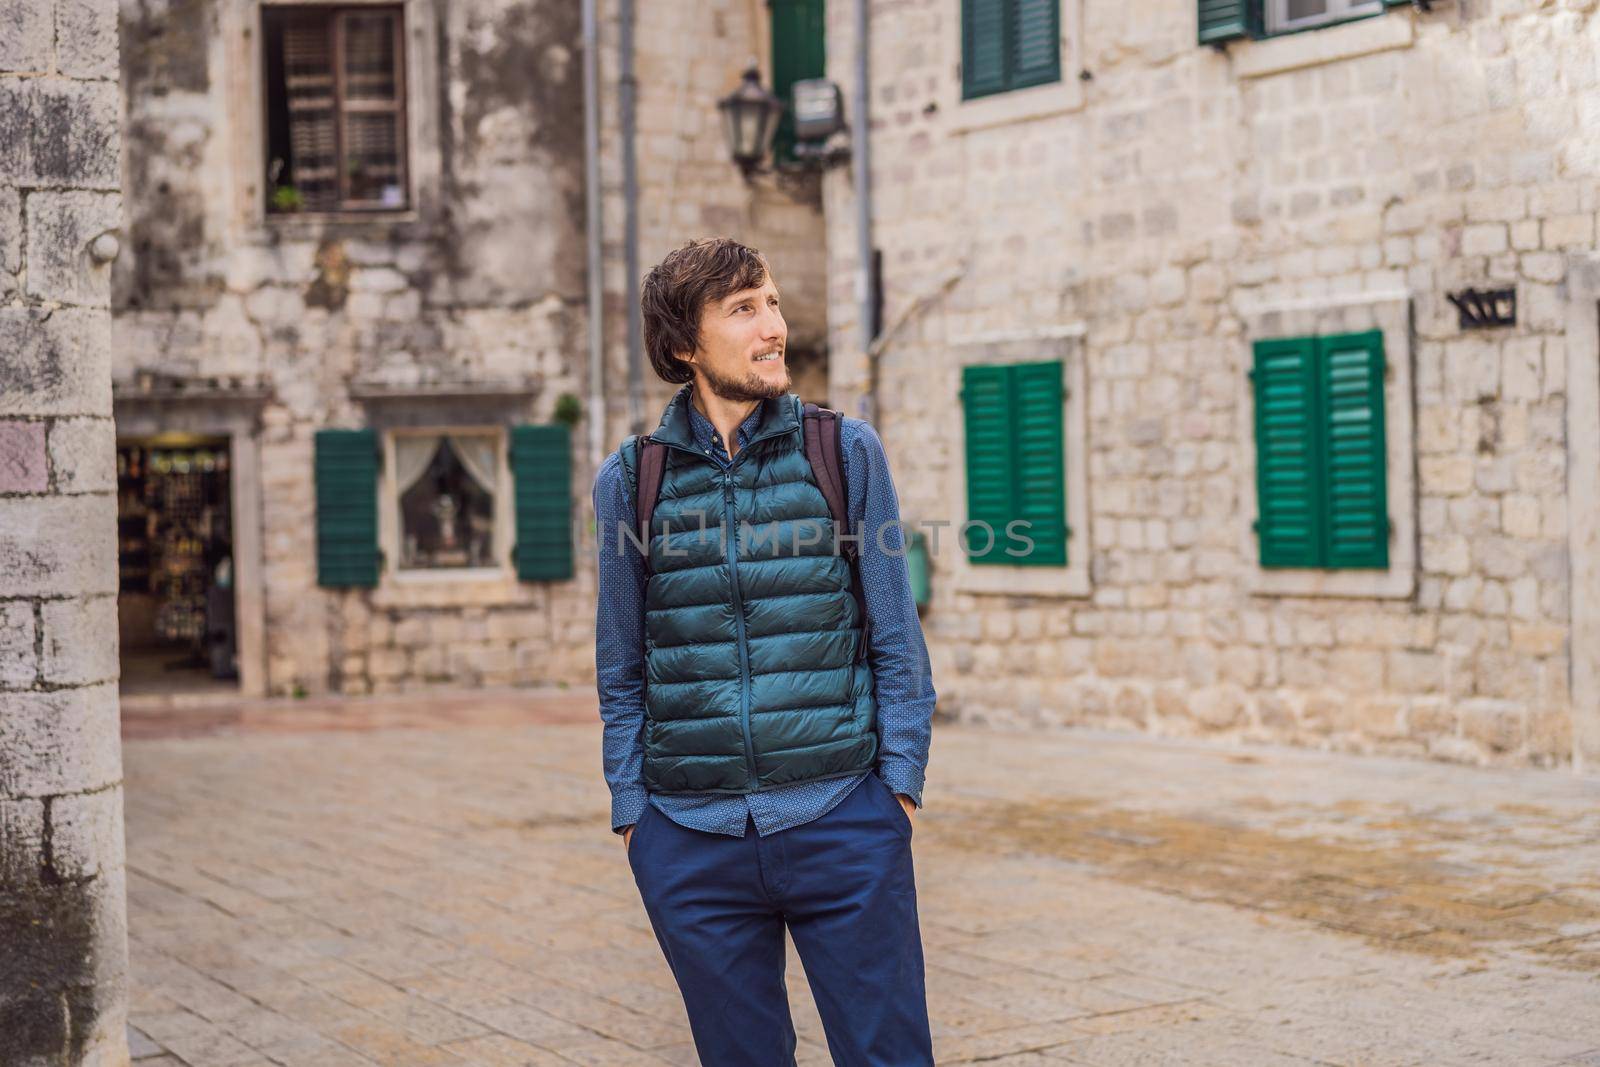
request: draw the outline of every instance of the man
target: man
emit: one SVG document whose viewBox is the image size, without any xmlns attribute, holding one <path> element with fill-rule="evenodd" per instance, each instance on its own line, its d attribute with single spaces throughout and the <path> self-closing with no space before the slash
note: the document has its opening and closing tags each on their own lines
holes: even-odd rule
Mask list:
<svg viewBox="0 0 1600 1067">
<path fill-rule="evenodd" d="M 613 830 L 621 834 L 652 927 L 681 989 L 702 1067 L 789 1067 L 797 1046 L 783 976 L 787 925 L 808 976 L 835 1063 L 855 1067 L 924 1067 L 933 1064 L 910 843 L 927 760 L 935 695 L 904 559 L 898 503 L 880 440 L 864 421 L 843 419 L 840 437 L 850 524 L 859 536 L 859 584 L 838 548 L 828 503 L 804 450 L 802 403 L 792 394 L 785 360 L 786 328 L 774 282 L 761 253 L 728 239 L 694 241 L 668 255 L 646 278 L 642 292 L 645 347 L 657 375 L 681 384 L 651 438 L 664 444 L 664 469 L 643 554 L 634 523 L 641 445 L 632 438 L 602 464 L 593 489 L 600 544 L 596 655 Z"/>
</svg>

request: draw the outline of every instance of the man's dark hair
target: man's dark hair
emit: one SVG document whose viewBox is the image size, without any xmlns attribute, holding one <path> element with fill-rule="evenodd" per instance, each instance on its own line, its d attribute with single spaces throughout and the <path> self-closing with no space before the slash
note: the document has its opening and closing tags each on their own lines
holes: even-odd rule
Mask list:
<svg viewBox="0 0 1600 1067">
<path fill-rule="evenodd" d="M 661 379 L 678 385 L 693 380 L 691 367 L 675 355 L 694 351 L 698 343 L 702 311 L 707 303 L 721 300 L 732 293 L 762 285 L 768 276 L 768 264 L 759 251 L 726 237 L 696 239 L 668 254 L 644 279 L 641 294 L 644 346 L 654 370 Z"/>
</svg>

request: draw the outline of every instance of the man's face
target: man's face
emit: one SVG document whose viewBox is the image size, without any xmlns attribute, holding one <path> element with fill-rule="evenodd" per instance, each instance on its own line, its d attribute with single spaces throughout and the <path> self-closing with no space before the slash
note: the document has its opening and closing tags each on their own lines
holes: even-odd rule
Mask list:
<svg viewBox="0 0 1600 1067">
<path fill-rule="evenodd" d="M 778 292 L 769 275 L 759 287 L 737 291 L 718 301 L 708 302 L 702 310 L 699 346 L 690 361 L 698 381 L 713 394 L 730 401 L 752 401 L 781 396 L 791 388 L 785 356 L 787 326 L 779 308 Z"/>
</svg>

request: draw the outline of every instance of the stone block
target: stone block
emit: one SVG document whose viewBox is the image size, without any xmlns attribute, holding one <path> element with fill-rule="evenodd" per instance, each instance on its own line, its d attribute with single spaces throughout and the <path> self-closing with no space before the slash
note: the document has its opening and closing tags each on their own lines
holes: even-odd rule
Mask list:
<svg viewBox="0 0 1600 1067">
<path fill-rule="evenodd" d="M 115 501 L 108 496 L 78 496 L 70 497 L 22 497 L 0 498 L 0 597 L 114 594 L 117 588 Z"/>
<path fill-rule="evenodd" d="M 39 883 L 45 856 L 44 801 L 33 799 L 12 800 L 0 799 L 0 891 L 7 889 L 26 889 Z"/>
<path fill-rule="evenodd" d="M 50 867 L 56 876 L 65 880 L 78 880 L 100 876 L 106 869 L 119 868 L 124 864 L 123 795 L 119 787 L 84 794 L 53 797 L 49 802 Z"/>
<path fill-rule="evenodd" d="M 1194 718 L 1203 728 L 1213 731 L 1226 730 L 1245 724 L 1248 708 L 1248 700 L 1244 691 L 1236 686 L 1220 685 L 1212 688 L 1196 692 L 1189 702 L 1190 711 Z"/>
<path fill-rule="evenodd" d="M 1495 753 L 1513 752 L 1521 746 L 1523 735 L 1523 718 L 1521 706 L 1510 702 L 1494 700 L 1467 700 L 1460 707 L 1461 732 L 1466 739 Z"/>
<path fill-rule="evenodd" d="M 1470 256 L 1484 256 L 1497 255 L 1508 250 L 1509 246 L 1507 227 L 1502 224 L 1478 224 L 1467 226 L 1463 231 L 1461 241 L 1462 254 Z"/>
<path fill-rule="evenodd" d="M 6 185 L 0 185 L 0 298 L 8 297 L 19 289 L 18 273 L 23 268 L 21 194 L 16 188 Z"/>
<path fill-rule="evenodd" d="M 71 77 L 86 79 L 117 79 L 119 72 L 118 6 L 103 0 L 55 0 L 56 14 L 57 70 Z"/>
<path fill-rule="evenodd" d="M 116 489 L 116 449 L 115 426 L 109 418 L 66 418 L 55 420 L 49 427 L 48 449 L 50 468 L 54 476 L 55 490 L 60 493 L 111 492 Z"/>
<path fill-rule="evenodd" d="M 55 34 L 53 5 L 50 0 L 0 0 L 0 72 L 45 72 L 52 68 Z"/>
<path fill-rule="evenodd" d="M 42 422 L 0 421 L 0 493 L 43 493 L 48 487 L 48 467 L 45 448 L 45 427 Z"/>
<path fill-rule="evenodd" d="M 1422 695 L 1443 691 L 1445 682 L 1445 662 L 1443 657 L 1429 652 L 1417 652 L 1406 650 L 1394 650 L 1387 653 L 1386 668 L 1389 688 L 1396 692 Z"/>
<path fill-rule="evenodd" d="M 43 636 L 42 675 L 45 681 L 54 685 L 82 685 L 116 680 L 119 676 L 117 599 L 107 596 L 94 598 L 44 601 L 40 608 Z"/>
<path fill-rule="evenodd" d="M 1513 651 L 1533 656 L 1542 657 L 1557 655 L 1565 650 L 1567 641 L 1567 628 L 1561 625 L 1545 624 L 1527 624 L 1513 622 L 1510 627 L 1511 646 Z"/>
<path fill-rule="evenodd" d="M 110 317 L 104 313 L 75 309 L 59 309 L 52 313 L 29 308 L 0 308 L 0 406 L 0 415 L 111 415 L 111 340 Z"/>
<path fill-rule="evenodd" d="M 1595 239 L 1595 216 L 1589 213 L 1552 216 L 1543 221 L 1543 245 L 1546 250 L 1567 249 L 1583 249 L 1592 247 Z"/>
<path fill-rule="evenodd" d="M 0 715 L 0 748 L 8 757 L 0 763 L 0 794 L 9 797 L 40 797 L 102 789 L 121 781 L 121 766 L 117 686 L 108 684 L 38 693 L 10 693 L 1 698 L 5 710 Z"/>
<path fill-rule="evenodd" d="M 120 92 L 116 81 L 73 81 L 57 78 L 0 79 L 0 180 L 23 186 L 68 186 L 78 189 L 116 190 L 120 181 L 119 140 Z M 27 199 L 26 209 L 30 217 L 36 209 L 35 200 L 62 194 L 33 192 Z"/>
<path fill-rule="evenodd" d="M 34 604 L 24 601 L 0 602 L 0 688 L 19 689 L 30 688 L 36 683 L 38 672 Z"/>
<path fill-rule="evenodd" d="M 27 291 L 33 297 L 75 305 L 101 308 L 109 306 L 111 266 L 93 259 L 88 249 L 97 236 L 120 228 L 121 197 L 117 194 L 73 190 L 61 192 L 33 192 L 26 201 Z"/>
</svg>

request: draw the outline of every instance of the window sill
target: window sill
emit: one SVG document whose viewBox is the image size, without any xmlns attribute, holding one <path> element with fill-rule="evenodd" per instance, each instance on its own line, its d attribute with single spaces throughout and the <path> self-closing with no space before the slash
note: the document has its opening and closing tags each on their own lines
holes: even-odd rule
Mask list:
<svg viewBox="0 0 1600 1067">
<path fill-rule="evenodd" d="M 403 571 L 386 573 L 371 598 L 373 608 L 392 608 L 501 606 L 536 602 L 537 598 L 531 587 L 518 581 L 513 571 L 500 568 L 462 568 L 452 569 Z"/>
<path fill-rule="evenodd" d="M 325 235 L 336 236 L 342 235 L 367 236 L 392 233 L 396 236 L 417 236 L 416 230 L 422 225 L 421 216 L 414 208 L 389 211 L 261 214 L 258 219 L 261 231 L 283 238 L 316 239 Z"/>
<path fill-rule="evenodd" d="M 1298 569 L 1257 567 L 1251 576 L 1250 593 L 1259 596 L 1292 596 L 1376 599 L 1407 599 L 1413 595 L 1415 584 L 1415 573 L 1413 568 L 1395 568 L 1385 571 Z"/>
<path fill-rule="evenodd" d="M 1414 40 L 1414 23 L 1407 12 L 1379 13 L 1346 22 L 1304 29 L 1258 40 L 1240 41 L 1229 48 L 1235 75 L 1242 79 L 1262 77 L 1302 68 L 1385 51 L 1410 47 Z"/>
<path fill-rule="evenodd" d="M 1067 113 L 1082 108 L 1084 95 L 1075 75 L 1069 72 L 1059 81 L 967 100 L 960 99 L 959 89 L 949 109 L 946 130 L 954 135 Z"/>
<path fill-rule="evenodd" d="M 958 563 L 954 585 L 958 592 L 1018 596 L 1070 597 L 1086 598 L 1093 594 L 1087 568 L 1071 564 L 1060 567 L 986 565 L 970 565 L 963 559 Z"/>
</svg>

